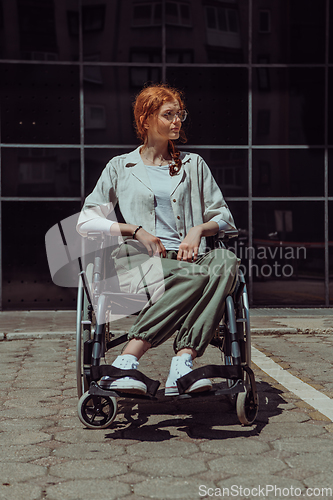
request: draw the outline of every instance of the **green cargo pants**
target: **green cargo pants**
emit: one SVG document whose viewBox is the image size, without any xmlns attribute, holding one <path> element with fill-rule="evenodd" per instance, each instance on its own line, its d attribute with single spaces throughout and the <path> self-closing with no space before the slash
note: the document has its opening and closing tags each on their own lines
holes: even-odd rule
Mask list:
<svg viewBox="0 0 333 500">
<path fill-rule="evenodd" d="M 223 316 L 226 296 L 232 291 L 235 285 L 239 261 L 233 252 L 223 249 L 215 249 L 202 256 L 194 263 L 190 263 L 176 260 L 177 252 L 169 251 L 166 258 L 150 257 L 141 243 L 131 240 L 124 243 L 113 254 L 114 263 L 118 277 L 121 291 L 129 293 L 146 293 L 149 299 L 148 305 L 139 314 L 136 321 L 129 332 L 128 339 L 143 339 L 150 343 L 152 347 L 156 347 L 168 339 L 176 332 L 174 347 L 176 353 L 183 348 L 192 348 L 201 356 L 213 337 L 216 329 Z"/>
</svg>

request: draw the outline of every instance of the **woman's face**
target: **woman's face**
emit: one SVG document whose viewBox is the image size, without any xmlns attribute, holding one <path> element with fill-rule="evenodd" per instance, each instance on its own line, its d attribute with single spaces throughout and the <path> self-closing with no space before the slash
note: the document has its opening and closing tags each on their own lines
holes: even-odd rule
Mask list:
<svg viewBox="0 0 333 500">
<path fill-rule="evenodd" d="M 169 139 L 173 140 L 178 139 L 182 123 L 179 117 L 176 113 L 180 112 L 180 107 L 179 102 L 176 100 L 174 101 L 167 102 L 161 106 L 157 113 L 148 117 L 147 122 L 147 130 L 149 139 L 158 140 L 164 139 L 164 140 L 168 141 Z"/>
</svg>

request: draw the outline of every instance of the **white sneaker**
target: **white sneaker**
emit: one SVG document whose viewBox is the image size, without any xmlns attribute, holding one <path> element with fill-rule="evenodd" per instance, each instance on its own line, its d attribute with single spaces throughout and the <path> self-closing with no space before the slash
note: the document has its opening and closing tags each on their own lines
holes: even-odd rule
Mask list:
<svg viewBox="0 0 333 500">
<path fill-rule="evenodd" d="M 112 378 L 108 376 L 101 377 L 100 385 L 102 388 L 106 388 L 111 390 L 122 391 L 127 393 L 140 394 L 147 394 L 147 386 L 142 382 L 133 378 L 129 377 L 120 378 L 111 382 Z M 129 354 L 118 356 L 112 364 L 114 367 L 125 370 L 132 369 L 137 369 L 139 363 L 136 357 Z"/>
<path fill-rule="evenodd" d="M 185 353 L 180 356 L 176 356 L 172 358 L 169 374 L 166 382 L 165 391 L 165 396 L 174 396 L 179 395 L 179 393 L 176 381 L 178 379 L 192 371 L 193 362 L 190 354 Z M 187 393 L 194 392 L 200 392 L 207 391 L 212 389 L 212 382 L 208 379 L 201 379 L 192 384 L 186 391 Z"/>
</svg>

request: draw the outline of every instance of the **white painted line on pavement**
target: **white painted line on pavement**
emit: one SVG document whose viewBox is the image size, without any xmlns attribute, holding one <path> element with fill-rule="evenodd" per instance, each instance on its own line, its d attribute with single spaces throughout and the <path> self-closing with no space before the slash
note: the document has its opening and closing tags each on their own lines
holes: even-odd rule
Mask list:
<svg viewBox="0 0 333 500">
<path fill-rule="evenodd" d="M 288 372 L 288 371 L 284 369 L 278 364 L 254 347 L 251 345 L 251 356 L 253 363 L 275 380 L 315 409 L 327 417 L 333 422 L 333 400 L 327 396 Z"/>
</svg>

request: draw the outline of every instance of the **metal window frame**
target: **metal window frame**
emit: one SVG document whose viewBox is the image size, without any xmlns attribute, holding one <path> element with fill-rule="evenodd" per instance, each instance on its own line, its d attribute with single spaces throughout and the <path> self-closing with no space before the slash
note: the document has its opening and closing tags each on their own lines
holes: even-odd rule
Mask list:
<svg viewBox="0 0 333 500">
<path fill-rule="evenodd" d="M 227 201 L 242 201 L 248 203 L 249 246 L 253 246 L 253 202 L 262 201 L 300 201 L 315 202 L 320 201 L 324 203 L 325 293 L 325 302 L 324 307 L 329 307 L 329 202 L 333 202 L 333 196 L 329 196 L 328 181 L 328 154 L 333 145 L 328 144 L 328 90 L 329 68 L 333 67 L 329 60 L 329 0 L 325 0 L 326 15 L 325 36 L 325 58 L 324 63 L 318 64 L 261 64 L 252 62 L 252 40 L 253 0 L 248 0 L 249 11 L 248 28 L 248 61 L 244 63 L 167 63 L 166 56 L 166 0 L 162 0 L 162 20 L 161 31 L 162 53 L 161 63 L 146 63 L 147 67 L 160 67 L 162 72 L 162 80 L 166 82 L 166 75 L 168 67 L 215 68 L 246 68 L 248 72 L 248 143 L 241 145 L 197 145 L 191 146 L 194 150 L 209 149 L 243 149 L 248 151 L 248 196 L 242 197 L 226 197 Z M 0 129 L 0 236 L 2 233 L 2 203 L 9 202 L 44 201 L 79 201 L 83 202 L 85 195 L 85 175 L 84 162 L 86 149 L 129 149 L 136 146 L 131 144 L 101 144 L 91 145 L 85 144 L 84 117 L 84 83 L 83 76 L 84 66 L 131 67 L 141 67 L 142 63 L 122 62 L 84 61 L 83 54 L 82 9 L 82 0 L 78 0 L 79 14 L 79 61 L 44 61 L 30 60 L 0 59 L 0 63 L 9 64 L 79 66 L 80 143 L 76 144 L 28 144 L 2 143 Z M 252 92 L 253 70 L 257 68 L 324 68 L 324 107 L 324 144 L 311 146 L 305 145 L 253 145 L 253 96 Z M 28 197 L 2 196 L 1 183 L 2 148 L 27 148 L 80 149 L 80 197 Z M 252 186 L 253 176 L 253 151 L 261 149 L 322 149 L 324 153 L 324 196 L 304 197 L 259 197 L 253 196 Z M 3 303 L 2 290 L 2 238 L 0 237 L 0 310 L 2 310 Z M 251 305 L 253 305 L 253 279 L 250 275 L 248 285 Z"/>
</svg>

